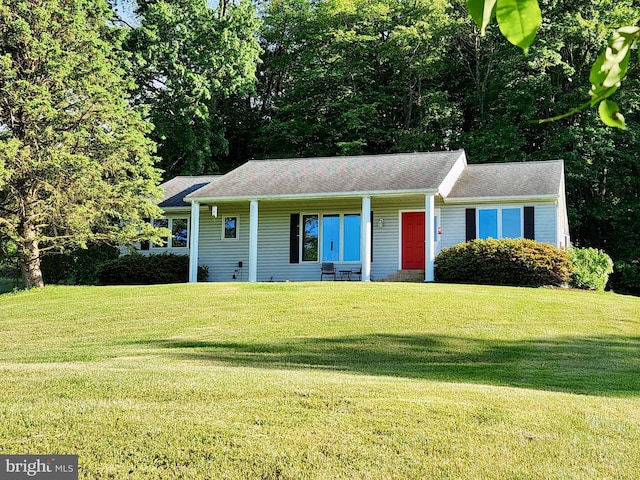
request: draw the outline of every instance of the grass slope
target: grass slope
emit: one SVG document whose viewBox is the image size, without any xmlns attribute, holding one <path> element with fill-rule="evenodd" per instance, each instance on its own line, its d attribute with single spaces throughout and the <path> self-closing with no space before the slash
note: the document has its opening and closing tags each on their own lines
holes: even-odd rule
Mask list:
<svg viewBox="0 0 640 480">
<path fill-rule="evenodd" d="M 377 479 L 438 478 L 481 479 L 556 478 L 638 478 L 640 470 L 640 298 L 590 292 L 431 284 L 329 283 L 211 284 L 136 287 L 55 287 L 0 296 L 0 453 L 79 453 L 81 478 L 190 478 Z"/>
</svg>

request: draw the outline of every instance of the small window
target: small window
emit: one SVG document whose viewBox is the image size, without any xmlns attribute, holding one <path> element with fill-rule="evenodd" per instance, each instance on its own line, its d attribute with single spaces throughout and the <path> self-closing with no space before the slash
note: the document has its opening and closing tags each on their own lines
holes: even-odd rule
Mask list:
<svg viewBox="0 0 640 480">
<path fill-rule="evenodd" d="M 303 230 L 302 241 L 302 261 L 318 261 L 318 214 L 314 215 L 303 215 L 303 219 L 302 226 Z"/>
<path fill-rule="evenodd" d="M 233 217 L 224 217 L 224 220 L 223 224 L 224 226 L 223 239 L 238 239 L 238 217 Z"/>
</svg>

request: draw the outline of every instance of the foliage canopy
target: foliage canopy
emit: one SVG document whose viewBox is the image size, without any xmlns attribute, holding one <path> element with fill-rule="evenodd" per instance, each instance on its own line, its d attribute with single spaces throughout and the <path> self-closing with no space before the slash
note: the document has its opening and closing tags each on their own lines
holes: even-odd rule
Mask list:
<svg viewBox="0 0 640 480">
<path fill-rule="evenodd" d="M 158 145 L 159 165 L 164 171 L 165 179 L 176 175 L 212 173 L 218 170 L 215 159 L 229 150 L 225 134 L 227 119 L 219 104 L 233 94 L 248 95 L 254 86 L 256 65 L 260 51 L 255 35 L 258 23 L 254 8 L 250 1 L 244 0 L 237 4 L 224 1 L 211 9 L 205 0 L 139 0 L 137 11 L 141 24 L 128 32 L 126 47 L 132 54 L 132 72 L 138 86 L 135 93 L 135 102 L 144 107 L 154 128 L 151 137 Z"/>
<path fill-rule="evenodd" d="M 565 114 L 539 121 L 542 122 L 557 120 L 576 113 L 586 108 L 598 105 L 598 111 L 603 124 L 612 127 L 625 128 L 625 120 L 619 110 L 618 104 L 609 98 L 614 94 L 627 74 L 632 50 L 637 44 L 640 37 L 640 29 L 637 16 L 634 24 L 622 26 L 613 30 L 607 44 L 591 67 L 589 80 L 591 84 L 590 94 L 591 100 Z M 471 16 L 484 34 L 494 14 L 502 33 L 511 43 L 522 48 L 526 54 L 542 22 L 542 17 L 538 0 L 467 0 L 467 7 Z M 585 21 L 583 26 L 588 27 Z"/>
</svg>

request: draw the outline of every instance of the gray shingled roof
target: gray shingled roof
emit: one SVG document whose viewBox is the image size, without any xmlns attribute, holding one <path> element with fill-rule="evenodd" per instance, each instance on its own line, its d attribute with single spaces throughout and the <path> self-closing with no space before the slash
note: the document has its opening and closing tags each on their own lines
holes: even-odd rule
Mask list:
<svg viewBox="0 0 640 480">
<path fill-rule="evenodd" d="M 159 185 L 163 190 L 162 198 L 160 199 L 159 206 L 163 208 L 170 207 L 187 207 L 191 205 L 183 200 L 185 196 L 221 178 L 221 175 L 204 175 L 202 176 L 178 176 Z"/>
<path fill-rule="evenodd" d="M 560 159 L 551 161 L 497 163 L 468 165 L 455 183 L 446 199 L 494 197 L 520 197 L 555 196 L 559 194 L 563 176 L 564 164 Z"/>
<path fill-rule="evenodd" d="M 250 161 L 189 196 L 189 198 L 216 199 L 281 197 L 287 198 L 366 193 L 420 192 L 430 190 L 437 190 L 440 185 L 455 163 L 465 153 L 460 150 L 443 152 L 311 158 L 264 160 L 256 160 Z"/>
</svg>

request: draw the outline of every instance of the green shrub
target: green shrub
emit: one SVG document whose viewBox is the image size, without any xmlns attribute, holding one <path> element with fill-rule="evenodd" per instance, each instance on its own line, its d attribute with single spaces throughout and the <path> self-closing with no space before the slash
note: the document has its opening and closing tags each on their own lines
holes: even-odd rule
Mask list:
<svg viewBox="0 0 640 480">
<path fill-rule="evenodd" d="M 604 290 L 607 284 L 609 276 L 613 271 L 613 262 L 609 255 L 602 250 L 591 248 L 570 248 L 568 251 L 574 270 L 571 277 L 570 285 L 575 288 L 591 290 Z"/>
<path fill-rule="evenodd" d="M 94 285 L 98 282 L 97 275 L 98 271 L 102 264 L 108 261 L 117 259 L 119 256 L 119 249 L 114 246 L 104 245 L 90 245 L 85 249 L 80 249 L 62 254 L 50 254 L 42 258 L 41 267 L 44 279 L 47 284 L 88 285 Z"/>
<path fill-rule="evenodd" d="M 187 282 L 189 275 L 189 257 L 185 255 L 165 254 L 150 255 L 132 254 L 104 263 L 98 271 L 98 282 L 102 285 L 141 285 L 175 283 Z M 208 267 L 198 267 L 198 281 L 206 281 L 208 277 Z"/>
<path fill-rule="evenodd" d="M 615 268 L 610 278 L 609 284 L 611 289 L 618 293 L 632 294 L 633 295 L 640 296 L 640 260 L 636 259 L 635 260 L 619 261 L 615 261 Z"/>
<path fill-rule="evenodd" d="M 551 245 L 524 239 L 490 239 L 486 240 L 475 240 L 448 248 L 442 250 L 435 260 L 435 276 L 437 281 L 455 283 L 473 283 L 497 285 L 528 286 L 541 286 L 545 285 L 560 286 L 565 285 L 570 279 L 572 268 L 567 252 Z"/>
</svg>

